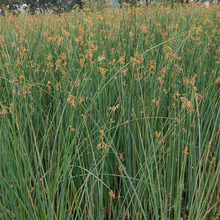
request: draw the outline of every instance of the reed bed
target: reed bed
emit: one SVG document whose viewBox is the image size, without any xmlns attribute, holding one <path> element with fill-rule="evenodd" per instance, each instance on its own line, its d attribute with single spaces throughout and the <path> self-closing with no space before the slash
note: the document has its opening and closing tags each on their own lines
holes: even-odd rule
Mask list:
<svg viewBox="0 0 220 220">
<path fill-rule="evenodd" d="M 220 127 L 220 40 L 219 36 L 220 24 L 220 8 L 216 5 L 206 8 L 199 4 L 165 6 L 159 5 L 138 8 L 126 6 L 119 10 L 86 8 L 58 15 L 54 14 L 17 16 L 8 14 L 0 18 L 0 219 L 148 219 L 199 220 L 220 218 L 220 143 L 219 139 Z"/>
</svg>

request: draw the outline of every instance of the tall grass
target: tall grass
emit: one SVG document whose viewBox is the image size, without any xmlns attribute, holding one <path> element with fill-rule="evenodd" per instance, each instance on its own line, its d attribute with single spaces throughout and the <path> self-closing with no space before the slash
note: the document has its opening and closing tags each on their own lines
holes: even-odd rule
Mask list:
<svg viewBox="0 0 220 220">
<path fill-rule="evenodd" d="M 219 142 L 220 122 L 220 88 L 219 84 L 220 42 L 219 36 L 220 20 L 219 6 L 213 6 L 207 9 L 199 5 L 176 5 L 172 8 L 159 5 L 154 7 L 130 8 L 98 11 L 87 8 L 80 12 L 76 11 L 59 15 L 17 16 L 8 15 L 0 20 L 0 187 L 0 219 L 152 219 L 190 219 L 194 220 L 211 219 L 219 219 L 220 199 L 220 146 Z"/>
</svg>

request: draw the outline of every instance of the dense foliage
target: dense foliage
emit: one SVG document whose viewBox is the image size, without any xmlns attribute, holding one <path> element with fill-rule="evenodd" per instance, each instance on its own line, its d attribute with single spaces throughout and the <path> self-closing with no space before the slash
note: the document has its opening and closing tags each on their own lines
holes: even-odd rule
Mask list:
<svg viewBox="0 0 220 220">
<path fill-rule="evenodd" d="M 206 219 L 219 219 L 220 175 L 220 143 L 219 139 L 220 127 L 220 41 L 219 37 L 220 19 L 220 11 L 218 6 L 206 7 L 194 5 L 176 5 L 172 8 L 160 6 L 136 8 L 126 7 L 119 10 L 106 9 L 101 11 L 85 7 L 83 10 L 60 14 L 14 16 L 7 14 L 0 19 L 0 219 L 179 219 L 201 220 Z"/>
<path fill-rule="evenodd" d="M 54 9 L 54 7 L 61 9 L 61 8 L 65 10 L 65 11 L 73 9 L 73 7 L 77 4 L 81 7 L 83 6 L 83 2 L 80 0 L 37 0 L 39 1 L 33 0 L 0 0 L 0 7 L 1 9 L 2 5 L 8 5 L 10 9 L 16 9 L 15 5 L 22 5 L 24 4 L 29 5 L 31 11 L 33 11 L 37 9 L 37 8 L 46 9 Z"/>
<path fill-rule="evenodd" d="M 74 9 L 77 4 L 81 9 L 84 5 L 84 3 L 86 3 L 94 6 L 94 5 L 98 6 L 98 8 L 108 5 L 109 2 L 114 8 L 117 4 L 117 7 L 122 7 L 122 5 L 127 3 L 133 6 L 135 5 L 150 4 L 153 2 L 156 3 L 160 2 L 163 3 L 173 4 L 179 2 L 184 3 L 182 2 L 189 3 L 189 0 L 153 0 L 141 0 L 143 1 L 137 0 L 98 0 L 100 1 L 94 0 L 36 0 L 0 0 L 0 7 L 1 9 L 3 5 L 8 5 L 11 10 L 16 8 L 18 6 L 25 4 L 29 6 L 29 10 L 34 11 L 37 9 L 46 10 L 52 9 L 56 8 L 55 12 L 61 12 L 70 10 Z M 196 2 L 201 1 L 206 1 L 204 0 L 195 0 Z M 213 0 L 208 1 L 213 2 Z"/>
</svg>

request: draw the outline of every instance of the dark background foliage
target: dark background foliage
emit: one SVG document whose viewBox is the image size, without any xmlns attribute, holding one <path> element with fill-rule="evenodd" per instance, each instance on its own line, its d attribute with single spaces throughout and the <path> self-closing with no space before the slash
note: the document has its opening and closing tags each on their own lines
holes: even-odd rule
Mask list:
<svg viewBox="0 0 220 220">
<path fill-rule="evenodd" d="M 69 10 L 73 9 L 76 4 L 78 4 L 80 8 L 81 6 L 82 8 L 83 4 L 81 0 L 36 0 L 0 0 L 0 7 L 2 8 L 3 5 L 8 5 L 10 9 L 15 9 L 16 5 L 20 5 L 25 4 L 30 5 L 30 9 L 32 10 L 36 10 L 37 8 L 44 9 L 50 8 L 51 9 L 55 7 L 59 9 L 64 8 L 62 9 L 68 10 L 69 8 Z"/>
</svg>

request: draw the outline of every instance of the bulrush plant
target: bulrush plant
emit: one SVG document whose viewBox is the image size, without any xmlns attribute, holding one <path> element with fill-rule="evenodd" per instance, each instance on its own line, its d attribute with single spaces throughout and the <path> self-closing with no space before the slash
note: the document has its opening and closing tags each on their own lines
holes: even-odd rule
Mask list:
<svg viewBox="0 0 220 220">
<path fill-rule="evenodd" d="M 0 219 L 162 219 L 216 220 L 220 218 L 220 105 L 219 101 L 220 93 L 220 41 L 219 37 L 220 21 L 220 9 L 217 4 L 206 8 L 199 4 L 164 6 L 160 5 L 144 7 L 123 7 L 117 10 L 109 9 L 97 10 L 93 8 L 87 8 L 57 15 L 56 14 L 15 16 L 8 14 L 0 18 Z"/>
</svg>

